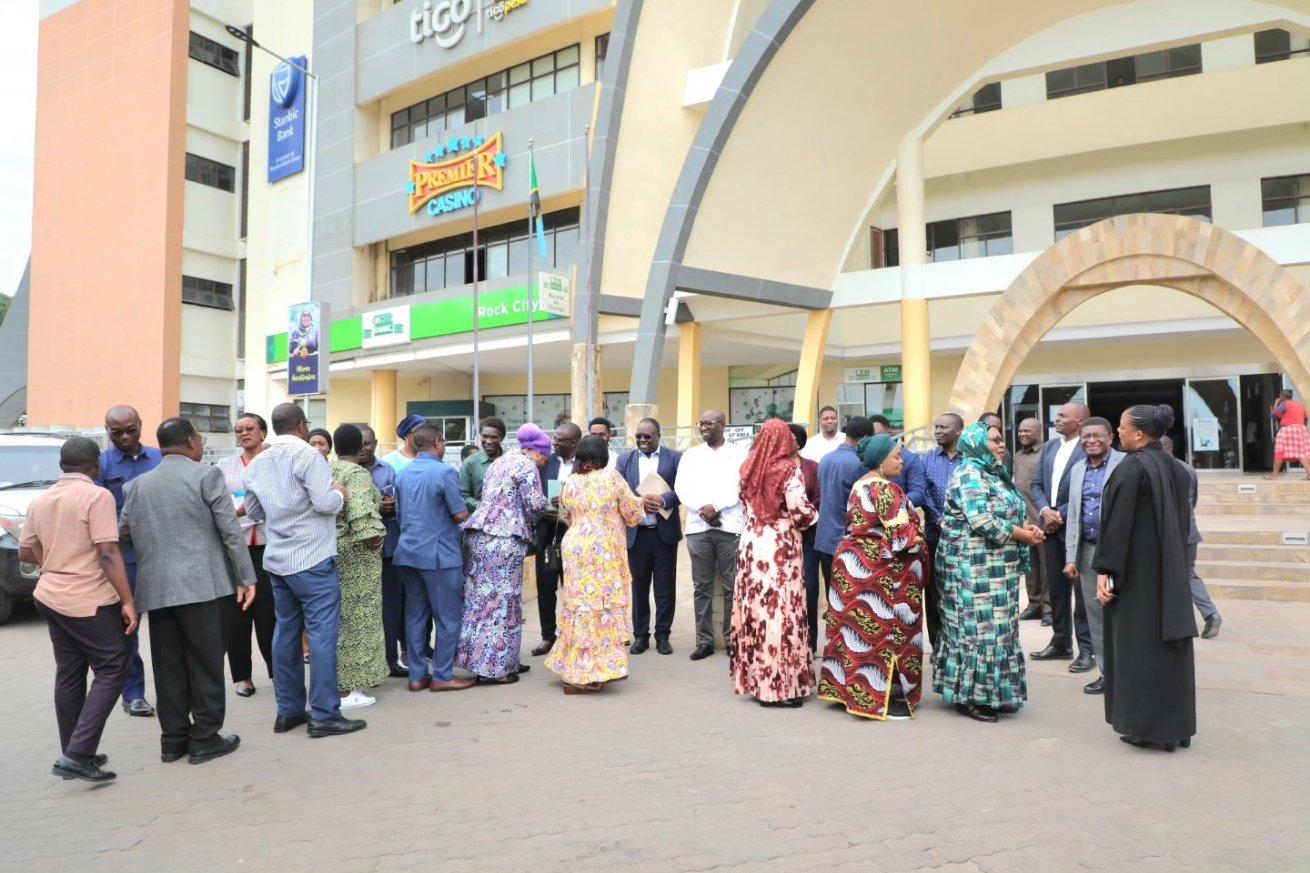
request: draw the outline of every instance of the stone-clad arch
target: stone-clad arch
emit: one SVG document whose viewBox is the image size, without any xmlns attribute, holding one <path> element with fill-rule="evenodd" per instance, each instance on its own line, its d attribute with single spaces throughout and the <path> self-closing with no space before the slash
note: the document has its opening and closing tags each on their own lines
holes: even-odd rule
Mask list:
<svg viewBox="0 0 1310 873">
<path fill-rule="evenodd" d="M 999 404 L 1004 391 L 1031 350 L 1061 319 L 1080 304 L 1108 290 L 1129 285 L 1153 284 L 1174 288 L 1204 299 L 1246 328 L 1262 342 L 1299 389 L 1310 389 L 1310 293 L 1296 278 L 1256 246 L 1227 231 L 1194 218 L 1156 214 L 1135 214 L 1106 220 L 1077 231 L 1047 249 L 1009 285 L 980 326 L 964 358 L 952 390 L 950 408 L 970 420 Z"/>
</svg>

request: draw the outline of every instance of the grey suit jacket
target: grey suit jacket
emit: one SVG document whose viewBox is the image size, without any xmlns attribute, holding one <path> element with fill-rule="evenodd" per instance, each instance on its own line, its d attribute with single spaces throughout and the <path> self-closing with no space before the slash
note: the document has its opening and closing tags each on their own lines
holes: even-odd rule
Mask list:
<svg viewBox="0 0 1310 873">
<path fill-rule="evenodd" d="M 1068 481 L 1068 509 L 1064 531 L 1065 541 L 1065 563 L 1077 564 L 1081 535 L 1082 488 L 1087 468 L 1087 460 L 1085 457 L 1072 465 L 1072 469 Z M 1112 448 L 1107 462 L 1108 466 L 1106 482 L 1126 454 Z"/>
<path fill-rule="evenodd" d="M 1176 461 L 1183 467 L 1189 477 L 1190 525 L 1188 544 L 1193 545 L 1201 543 L 1203 539 L 1197 526 L 1195 510 L 1198 498 L 1198 474 L 1191 464 L 1175 457 Z"/>
<path fill-rule="evenodd" d="M 222 472 L 216 467 L 197 463 L 179 455 L 166 455 L 157 468 L 127 483 L 120 521 L 120 539 L 133 545 L 137 555 L 136 606 L 140 612 L 214 600 L 232 595 L 238 586 L 254 585 L 257 579 Z"/>
</svg>

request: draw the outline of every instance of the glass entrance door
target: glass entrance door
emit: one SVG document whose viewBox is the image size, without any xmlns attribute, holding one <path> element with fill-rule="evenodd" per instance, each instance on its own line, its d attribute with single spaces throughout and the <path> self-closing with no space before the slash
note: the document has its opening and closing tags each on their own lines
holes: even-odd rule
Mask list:
<svg viewBox="0 0 1310 873">
<path fill-rule="evenodd" d="M 1040 391 L 1041 396 L 1040 411 L 1040 416 L 1048 439 L 1058 438 L 1054 429 L 1056 416 L 1061 406 L 1067 403 L 1087 403 L 1087 389 L 1085 383 L 1064 385 L 1042 385 Z"/>
<path fill-rule="evenodd" d="M 1199 470 L 1227 470 L 1240 471 L 1242 467 L 1242 423 L 1239 381 L 1237 377 L 1208 379 L 1187 379 L 1185 395 L 1186 429 L 1189 443 L 1188 452 L 1193 466 Z"/>
</svg>

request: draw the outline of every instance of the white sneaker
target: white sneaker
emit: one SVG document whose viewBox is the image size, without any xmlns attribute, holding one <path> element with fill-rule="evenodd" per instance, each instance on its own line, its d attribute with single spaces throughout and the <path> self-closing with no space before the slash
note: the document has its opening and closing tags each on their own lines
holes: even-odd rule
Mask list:
<svg viewBox="0 0 1310 873">
<path fill-rule="evenodd" d="M 340 709 L 344 710 L 368 707 L 376 703 L 376 699 L 363 693 L 361 690 L 352 690 L 348 696 L 340 700 Z"/>
</svg>

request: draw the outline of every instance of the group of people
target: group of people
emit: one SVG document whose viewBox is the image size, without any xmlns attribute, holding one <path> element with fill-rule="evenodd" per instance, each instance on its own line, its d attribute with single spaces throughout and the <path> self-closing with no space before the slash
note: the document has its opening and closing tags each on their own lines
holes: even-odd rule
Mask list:
<svg viewBox="0 0 1310 873">
<path fill-rule="evenodd" d="M 552 436 L 526 423 L 509 449 L 504 421 L 487 417 L 458 470 L 444 462 L 445 435 L 418 415 L 397 426 L 398 449 L 379 459 L 377 434 L 367 425 L 312 431 L 300 406 L 282 403 L 265 419 L 247 412 L 236 423 L 239 453 L 205 466 L 203 440 L 185 418 L 161 423 L 155 448 L 142 445 L 140 417 L 128 406 L 106 415 L 109 450 L 81 437 L 63 444 L 60 481 L 32 505 L 20 542 L 24 559 L 43 566 L 35 600 L 49 627 L 57 665 L 56 708 L 63 750 L 52 771 L 65 779 L 113 780 L 97 741 L 117 698 L 130 715 L 151 717 L 137 645 L 138 612 L 148 614 L 163 761 L 203 762 L 236 750 L 240 738 L 223 734 L 225 653 L 237 696 L 253 695 L 252 632 L 275 689 L 277 734 L 306 725 L 310 737 L 353 733 L 367 725 L 341 713 L 377 702 L 367 692 L 388 677 L 407 678 L 409 691 L 447 692 L 516 682 L 530 668 L 521 662 L 523 583 L 529 554 L 536 577 L 541 640 L 532 650 L 560 680 L 565 694 L 593 694 L 628 676 L 630 655 L 672 653 L 677 547 L 685 535 L 692 568 L 697 662 L 725 647 L 734 689 L 770 708 L 798 708 L 813 693 L 865 719 L 911 718 L 930 675 L 933 690 L 971 719 L 988 722 L 1019 710 L 1028 696 L 1019 620 L 1049 618 L 1053 640 L 1034 660 L 1071 659 L 1070 671 L 1102 670 L 1085 691 L 1105 694 L 1107 719 L 1127 742 L 1170 749 L 1187 744 L 1195 730 L 1192 648 L 1194 599 L 1212 637 L 1222 621 L 1196 575 L 1195 473 L 1162 445 L 1174 417 L 1169 407 L 1133 406 L 1120 418 L 1116 451 L 1111 423 L 1073 402 L 1058 412 L 1055 438 L 1043 444 L 1036 419 L 1020 422 L 1012 460 L 998 416 L 969 425 L 951 412 L 934 422 L 936 449 L 920 456 L 901 444 L 886 417 L 850 417 L 842 432 L 835 408 L 822 409 L 816 434 L 776 418 L 765 422 L 749 449 L 726 440 L 723 412 L 700 415 L 701 443 L 683 453 L 663 445 L 658 420 L 641 420 L 628 453 L 611 456 L 612 423 L 559 421 Z M 1028 608 L 1020 614 L 1020 584 L 1027 578 Z"/>
</svg>

